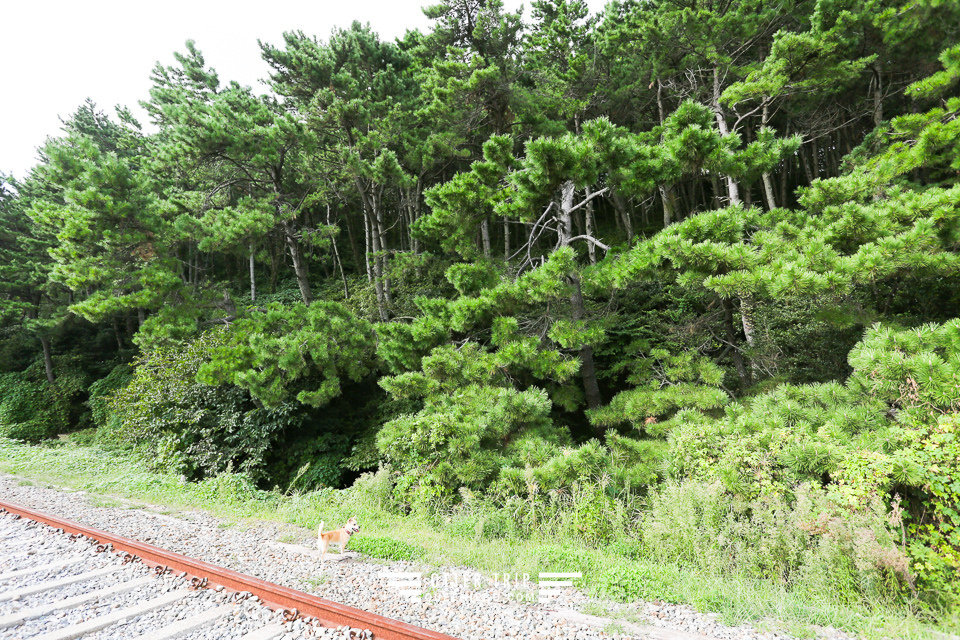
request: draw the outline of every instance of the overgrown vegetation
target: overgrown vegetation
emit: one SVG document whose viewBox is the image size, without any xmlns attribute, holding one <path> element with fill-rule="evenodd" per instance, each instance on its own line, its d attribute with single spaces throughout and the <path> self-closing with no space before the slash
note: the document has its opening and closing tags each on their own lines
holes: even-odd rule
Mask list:
<svg viewBox="0 0 960 640">
<path fill-rule="evenodd" d="M 496 551 L 497 566 L 531 570 L 547 564 L 585 572 L 606 596 L 680 599 L 706 607 L 866 629 L 885 611 L 955 625 L 960 601 L 960 286 L 960 128 L 958 4 L 937 2 L 659 3 L 613 2 L 595 17 L 577 0 L 537 0 L 529 24 L 496 1 L 446 0 L 426 10 L 434 27 L 388 43 L 359 23 L 321 40 L 299 32 L 260 47 L 269 69 L 270 95 L 220 80 L 191 41 L 173 66 L 156 65 L 146 109 L 157 130 L 147 136 L 125 109 L 113 121 L 88 101 L 42 146 L 42 160 L 25 179 L 0 181 L 0 436 L 35 443 L 78 431 L 93 449 L 141 456 L 172 491 L 204 504 L 263 504 L 300 525 L 316 524 L 293 509 L 321 499 L 335 510 L 363 509 L 374 522 L 426 522 L 439 536 Z M 360 545 L 380 557 L 440 558 L 432 540 L 410 547 L 384 529 Z M 761 609 L 717 586 L 718 575 L 742 582 L 744 593 L 778 593 L 788 612 Z M 25 468 L 56 450 L 7 445 L 4 464 Z M 482 554 L 464 550 L 458 559 L 491 569 Z M 707 576 L 696 588 L 679 576 Z"/>
<path fill-rule="evenodd" d="M 511 526 L 514 520 L 488 502 L 467 498 L 455 510 L 431 515 L 402 513 L 393 497 L 394 479 L 389 469 L 362 475 L 348 490 L 325 489 L 288 494 L 259 490 L 244 475 L 226 474 L 194 483 L 169 473 L 149 471 L 141 458 L 93 446 L 82 432 L 38 447 L 0 440 L 0 471 L 45 484 L 83 490 L 92 495 L 122 499 L 118 504 L 139 509 L 145 502 L 169 510 L 202 508 L 241 526 L 249 520 L 274 520 L 302 527 L 293 541 L 309 546 L 315 545 L 316 525 L 320 520 L 339 522 L 357 515 L 363 530 L 351 539 L 349 548 L 383 560 L 414 560 L 436 566 L 470 566 L 478 568 L 489 580 L 503 580 L 504 574 L 533 576 L 542 571 L 581 571 L 584 577 L 577 583 L 590 594 L 627 603 L 640 598 L 693 605 L 719 614 L 724 622 L 735 625 L 745 621 L 776 620 L 780 628 L 813 634 L 816 627 L 828 625 L 870 638 L 893 637 L 918 640 L 952 628 L 948 618 L 935 627 L 922 611 L 895 609 L 871 597 L 841 602 L 825 589 L 798 590 L 768 579 L 755 579 L 738 572 L 695 569 L 687 562 L 664 559 L 679 556 L 675 547 L 652 553 L 637 539 L 620 535 L 599 545 L 586 545 L 575 529 L 556 528 L 529 538 Z M 685 536 L 698 535 L 690 526 L 701 526 L 699 535 L 713 545 L 717 529 L 724 529 L 724 512 L 738 535 L 749 527 L 735 524 L 737 514 L 721 487 L 700 484 L 695 487 L 665 486 L 662 503 L 654 507 L 659 526 L 683 524 Z M 771 537 L 796 536 L 796 528 L 782 518 L 777 529 L 769 529 Z M 712 525 L 695 513 L 699 508 L 721 515 Z M 803 506 L 786 517 L 797 517 L 810 501 L 801 499 Z M 761 555 L 750 550 L 745 563 Z M 648 542 L 655 543 L 658 532 Z"/>
</svg>

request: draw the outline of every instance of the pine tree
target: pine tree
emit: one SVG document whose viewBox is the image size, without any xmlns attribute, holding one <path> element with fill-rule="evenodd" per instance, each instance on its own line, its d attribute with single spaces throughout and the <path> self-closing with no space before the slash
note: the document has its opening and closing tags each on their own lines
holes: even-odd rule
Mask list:
<svg viewBox="0 0 960 640">
<path fill-rule="evenodd" d="M 301 298 L 306 305 L 313 299 L 308 263 L 303 244 L 303 208 L 317 188 L 303 169 L 304 158 L 313 147 L 313 140 L 297 117 L 272 97 L 254 95 L 251 89 L 233 82 L 222 88 L 215 72 L 204 68 L 203 57 L 192 42 L 187 42 L 188 55 L 177 55 L 180 68 L 155 68 L 150 102 L 145 105 L 161 129 L 158 153 L 167 166 L 177 167 L 190 175 L 183 191 L 177 189 L 170 194 L 171 205 L 200 221 L 192 224 L 185 218 L 183 223 L 188 230 L 208 235 L 203 247 L 224 249 L 235 247 L 245 249 L 273 231 L 278 233 L 291 260 Z"/>
<path fill-rule="evenodd" d="M 403 217 L 399 200 L 391 196 L 415 183 L 415 179 L 401 166 L 397 151 L 405 126 L 409 121 L 409 98 L 415 89 L 405 69 L 410 65 L 409 56 L 394 44 L 382 42 L 369 28 L 355 23 L 348 30 L 336 30 L 326 44 L 298 33 L 285 33 L 285 50 L 261 44 L 263 56 L 273 69 L 272 84 L 277 92 L 290 98 L 318 141 L 317 155 L 310 170 L 316 174 L 328 174 L 326 178 L 358 200 L 362 211 L 366 236 L 367 276 L 375 287 L 380 320 L 388 320 L 391 303 L 389 272 L 390 245 L 387 230 Z M 332 168 L 336 176 L 328 176 Z"/>
<path fill-rule="evenodd" d="M 36 224 L 27 214 L 32 192 L 36 191 L 36 183 L 19 183 L 9 176 L 0 173 L 0 320 L 4 323 L 18 323 L 27 331 L 37 337 L 42 349 L 47 380 L 52 386 L 55 382 L 51 343 L 51 334 L 65 319 L 68 313 L 66 292 L 64 288 L 48 280 L 53 264 L 48 252 L 55 244 L 55 238 L 45 229 Z"/>
</svg>

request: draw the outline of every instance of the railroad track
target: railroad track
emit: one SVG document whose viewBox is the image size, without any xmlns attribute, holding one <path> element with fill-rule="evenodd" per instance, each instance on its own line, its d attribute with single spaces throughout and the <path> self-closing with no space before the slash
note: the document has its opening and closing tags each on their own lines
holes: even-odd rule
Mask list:
<svg viewBox="0 0 960 640">
<path fill-rule="evenodd" d="M 0 500 L 0 638 L 29 638 L 33 640 L 69 640 L 80 637 L 104 640 L 138 637 L 153 640 L 220 638 L 262 640 L 327 637 L 332 638 L 390 640 L 454 640 L 450 636 L 314 596 L 128 538 L 118 536 Z"/>
</svg>

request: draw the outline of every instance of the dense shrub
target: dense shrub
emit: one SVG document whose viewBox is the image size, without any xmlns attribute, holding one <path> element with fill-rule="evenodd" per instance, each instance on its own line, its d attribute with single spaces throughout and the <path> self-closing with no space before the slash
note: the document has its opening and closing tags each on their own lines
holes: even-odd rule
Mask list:
<svg viewBox="0 0 960 640">
<path fill-rule="evenodd" d="M 344 472 L 342 461 L 350 453 L 350 439 L 347 434 L 323 432 L 308 440 L 298 442 L 296 447 L 284 448 L 274 457 L 284 458 L 289 462 L 299 465 L 293 474 L 283 473 L 287 465 L 278 466 L 274 464 L 270 466 L 271 476 L 275 479 L 290 477 L 285 484 L 288 491 L 305 491 L 323 486 L 334 487 L 339 486 Z"/>
<path fill-rule="evenodd" d="M 347 496 L 346 501 L 359 508 L 379 512 L 399 512 L 398 505 L 394 498 L 394 473 L 388 464 L 380 468 L 375 472 L 364 473 L 359 476 L 352 486 L 342 492 Z"/>
<path fill-rule="evenodd" d="M 594 589 L 600 596 L 620 602 L 631 602 L 642 599 L 653 599 L 658 596 L 649 591 L 648 585 L 656 583 L 648 567 L 641 568 L 635 565 L 626 564 L 612 566 L 603 570 L 596 576 Z"/>
<path fill-rule="evenodd" d="M 591 555 L 571 547 L 547 543 L 536 548 L 536 571 L 541 572 L 562 573 L 577 572 L 586 575 L 598 569 L 596 559 Z"/>
<path fill-rule="evenodd" d="M 146 353 L 138 360 L 132 381 L 113 395 L 110 407 L 118 419 L 107 422 L 101 430 L 100 440 L 117 445 L 130 444 L 141 448 L 158 467 L 181 473 L 193 479 L 230 471 L 242 472 L 257 480 L 265 476 L 264 456 L 282 429 L 300 425 L 305 415 L 296 404 L 285 403 L 273 409 L 257 407 L 246 391 L 230 385 L 210 386 L 196 381 L 197 370 L 208 359 L 210 350 L 222 344 L 223 337 L 220 331 L 210 331 L 183 347 L 158 349 Z"/>
<path fill-rule="evenodd" d="M 276 502 L 277 496 L 269 492 L 259 490 L 247 475 L 233 473 L 221 473 L 215 476 L 204 479 L 197 483 L 195 490 L 197 496 L 213 503 L 221 504 L 225 503 L 238 505 L 253 500 Z"/>
<path fill-rule="evenodd" d="M 0 375 L 0 436 L 32 442 L 37 442 L 68 430 L 69 404 L 57 386 L 51 386 L 45 379 L 41 381 L 33 380 L 25 373 L 9 373 Z"/>
<path fill-rule="evenodd" d="M 86 404 L 89 406 L 93 423 L 96 428 L 106 427 L 109 420 L 115 418 L 116 412 L 112 411 L 110 405 L 113 394 L 128 384 L 133 376 L 133 368 L 127 364 L 119 364 L 108 375 L 92 383 L 88 388 L 89 398 Z"/>
<path fill-rule="evenodd" d="M 911 448 L 920 471 L 918 500 L 908 517 L 907 529 L 911 538 L 909 549 L 912 562 L 911 567 L 918 577 L 919 586 L 930 598 L 948 606 L 956 606 L 960 601 L 960 414 L 954 413 L 940 417 L 937 423 L 917 431 L 917 440 Z"/>
<path fill-rule="evenodd" d="M 509 451 L 503 451 L 503 444 L 513 437 L 519 440 L 528 438 L 539 439 L 548 431 L 562 440 L 562 433 L 549 422 L 550 403 L 545 392 L 535 388 L 521 393 L 512 389 L 474 385 L 470 385 L 454 396 L 443 395 L 430 398 L 423 410 L 416 414 L 403 416 L 387 423 L 378 435 L 378 447 L 388 460 L 403 472 L 398 481 L 398 492 L 415 504 L 425 504 L 433 500 L 448 500 L 455 497 L 458 488 L 485 489 L 496 477 L 502 467 L 509 463 Z"/>
</svg>

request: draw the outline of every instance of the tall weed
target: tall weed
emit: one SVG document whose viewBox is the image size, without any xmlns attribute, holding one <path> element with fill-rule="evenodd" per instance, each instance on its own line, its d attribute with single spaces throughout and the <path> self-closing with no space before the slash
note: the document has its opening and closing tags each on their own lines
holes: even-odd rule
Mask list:
<svg viewBox="0 0 960 640">
<path fill-rule="evenodd" d="M 885 506 L 877 499 L 857 509 L 848 509 L 827 491 L 810 484 L 797 485 L 793 497 L 773 496 L 746 503 L 729 494 L 718 481 L 711 483 L 689 480 L 682 483 L 671 482 L 651 493 L 639 527 L 640 542 L 646 557 L 718 574 L 731 573 L 746 577 L 770 580 L 805 594 L 836 594 L 838 601 L 849 603 L 883 600 L 892 602 L 902 597 L 912 584 L 905 555 L 890 530 L 899 523 L 890 521 Z"/>
</svg>

